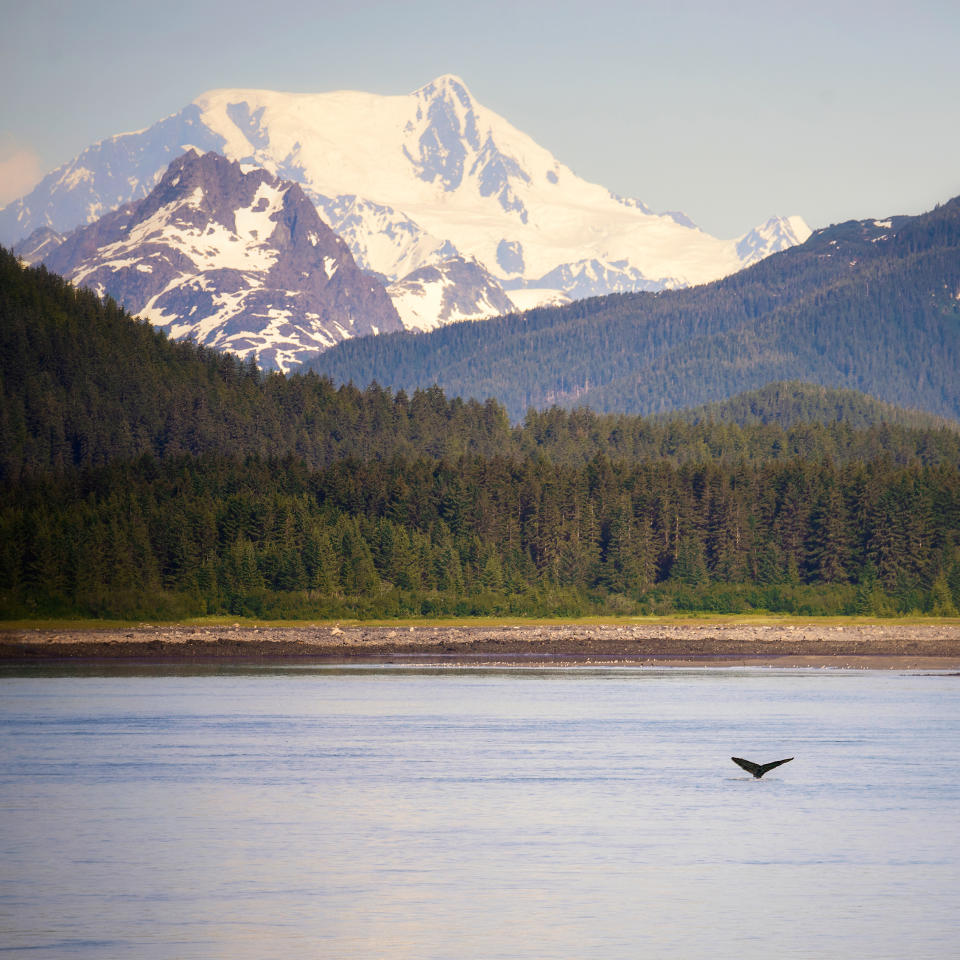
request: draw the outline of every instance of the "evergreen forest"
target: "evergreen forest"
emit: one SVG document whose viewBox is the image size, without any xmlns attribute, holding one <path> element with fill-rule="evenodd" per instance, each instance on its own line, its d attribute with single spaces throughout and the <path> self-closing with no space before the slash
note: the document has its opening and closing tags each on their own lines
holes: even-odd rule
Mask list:
<svg viewBox="0 0 960 960">
<path fill-rule="evenodd" d="M 0 250 L 0 618 L 55 616 L 173 618 L 207 614 L 266 617 L 553 616 L 757 610 L 800 614 L 955 615 L 960 604 L 960 431 L 949 421 L 879 405 L 870 398 L 788 382 L 683 415 L 655 418 L 555 407 L 529 411 L 516 423 L 496 400 L 449 397 L 435 384 L 408 391 L 340 384 L 315 373 L 283 377 L 193 344 L 170 341 L 117 306 Z"/>
<path fill-rule="evenodd" d="M 408 390 L 438 384 L 450 395 L 496 398 L 517 421 L 531 408 L 584 405 L 598 411 L 654 415 L 726 400 L 732 395 L 780 381 L 797 381 L 864 393 L 899 407 L 922 409 L 956 421 L 960 413 L 960 197 L 925 214 L 882 221 L 852 221 L 817 231 L 806 241 L 721 280 L 690 289 L 611 295 L 484 321 L 453 324 L 425 334 L 398 333 L 343 342 L 310 362 L 311 368 L 337 382 L 380 383 Z"/>
</svg>

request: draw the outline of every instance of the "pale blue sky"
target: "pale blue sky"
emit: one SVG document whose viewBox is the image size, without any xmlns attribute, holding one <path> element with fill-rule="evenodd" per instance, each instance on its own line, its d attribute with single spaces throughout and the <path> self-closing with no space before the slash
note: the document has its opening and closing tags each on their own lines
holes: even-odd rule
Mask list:
<svg viewBox="0 0 960 960">
<path fill-rule="evenodd" d="M 802 214 L 814 228 L 850 218 L 921 212 L 960 193 L 960 68 L 960 4 L 954 0 L 851 2 L 847 0 L 686 0 L 563 2 L 412 0 L 408 2 L 269 0 L 118 2 L 111 0 L 0 0 L 3 28 L 0 37 L 0 203 L 13 198 L 11 192 L 106 136 L 151 125 L 213 87 L 251 87 L 304 92 L 357 89 L 386 94 L 407 93 L 445 72 L 461 75 L 479 101 L 529 134 L 583 177 L 645 202 L 657 210 L 680 209 L 717 236 L 736 236 L 773 214 Z"/>
</svg>

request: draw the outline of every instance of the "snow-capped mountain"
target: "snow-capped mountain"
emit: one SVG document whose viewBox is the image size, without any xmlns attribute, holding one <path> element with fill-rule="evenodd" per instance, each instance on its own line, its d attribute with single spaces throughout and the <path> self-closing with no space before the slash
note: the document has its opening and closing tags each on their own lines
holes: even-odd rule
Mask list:
<svg viewBox="0 0 960 960">
<path fill-rule="evenodd" d="M 804 242 L 811 234 L 810 229 L 803 219 L 796 216 L 790 217 L 772 217 L 763 224 L 750 231 L 738 240 L 736 250 L 744 266 L 748 266 L 768 256 L 770 252 L 791 247 Z"/>
<path fill-rule="evenodd" d="M 405 329 L 425 331 L 449 323 L 495 316 L 513 312 L 514 304 L 501 287 L 477 260 L 454 256 L 440 262 L 421 267 L 386 288 L 399 314 Z"/>
<path fill-rule="evenodd" d="M 601 186 L 584 181 L 521 131 L 477 102 L 461 79 L 446 74 L 407 96 L 383 96 L 357 92 L 293 94 L 259 90 L 226 89 L 207 92 L 182 111 L 142 131 L 105 139 L 49 175 L 31 194 L 0 211 L 0 242 L 12 243 L 42 226 L 64 231 L 151 191 L 173 157 L 189 147 L 217 152 L 299 183 L 336 232 L 343 236 L 361 267 L 394 285 L 412 273 L 459 257 L 479 263 L 518 307 L 627 289 L 655 289 L 699 283 L 719 277 L 806 238 L 810 231 L 799 217 L 775 218 L 741 238 L 726 240 L 710 237 L 679 212 L 655 214 L 639 200 L 617 196 Z"/>
<path fill-rule="evenodd" d="M 403 329 L 398 316 L 381 283 L 359 270 L 345 243 L 329 229 L 297 183 L 285 182 L 260 169 L 248 171 L 217 154 L 190 151 L 172 163 L 160 181 L 145 198 L 128 204 L 73 232 L 42 258 L 46 265 L 75 283 L 112 296 L 131 313 L 143 316 L 175 338 L 185 338 L 255 359 L 262 366 L 286 371 L 301 360 L 349 337 Z M 54 239 L 38 233 L 35 238 L 52 246 Z"/>
<path fill-rule="evenodd" d="M 319 196 L 315 199 L 322 217 L 348 245 L 361 268 L 380 277 L 386 282 L 402 278 L 426 265 L 438 264 L 449 258 L 458 256 L 457 250 L 450 241 L 431 236 L 409 218 L 385 206 L 353 195 L 331 199 Z"/>
<path fill-rule="evenodd" d="M 9 204 L 0 211 L 0 242 L 9 245 L 32 234 L 37 228 L 48 227 L 59 233 L 66 233 L 83 224 L 91 223 L 125 203 L 145 197 L 157 184 L 171 162 L 191 147 L 201 153 L 220 150 L 223 140 L 202 124 L 200 107 L 192 105 L 142 131 L 114 136 L 88 147 L 75 158 L 52 171 L 26 196 Z"/>
<path fill-rule="evenodd" d="M 40 227 L 28 236 L 13 245 L 12 252 L 20 259 L 29 265 L 40 263 L 65 241 L 66 237 L 49 227 Z"/>
<path fill-rule="evenodd" d="M 538 280 L 535 287 L 542 289 L 556 289 L 564 291 L 571 299 L 583 299 L 615 292 L 650 291 L 683 286 L 681 282 L 673 278 L 662 278 L 657 281 L 649 280 L 626 260 L 602 262 L 596 258 L 562 265 Z"/>
</svg>

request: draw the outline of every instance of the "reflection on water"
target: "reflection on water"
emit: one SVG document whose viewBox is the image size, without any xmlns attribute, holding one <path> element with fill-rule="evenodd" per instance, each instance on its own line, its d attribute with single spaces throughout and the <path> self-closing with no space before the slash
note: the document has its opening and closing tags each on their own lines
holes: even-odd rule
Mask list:
<svg viewBox="0 0 960 960">
<path fill-rule="evenodd" d="M 536 669 L 170 666 L 125 675 L 114 667 L 8 671 L 0 676 L 0 946 L 7 955 L 103 957 L 561 958 L 948 957 L 955 954 L 955 894 L 960 878 L 960 845 L 956 838 L 960 680 L 875 672 L 619 668 Z M 732 754 L 762 760 L 794 755 L 795 761 L 757 781 L 729 761 Z"/>
</svg>

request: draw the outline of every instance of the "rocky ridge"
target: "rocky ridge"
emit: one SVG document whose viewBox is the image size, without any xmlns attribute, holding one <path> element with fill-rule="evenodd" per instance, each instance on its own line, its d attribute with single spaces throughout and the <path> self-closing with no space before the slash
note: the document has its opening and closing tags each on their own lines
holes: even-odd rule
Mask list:
<svg viewBox="0 0 960 960">
<path fill-rule="evenodd" d="M 74 283 L 113 297 L 132 314 L 142 316 L 176 339 L 186 338 L 254 360 L 264 368 L 284 370 L 346 338 L 402 329 L 399 317 L 380 281 L 360 271 L 345 243 L 323 221 L 298 184 L 281 180 L 262 169 L 247 169 L 216 154 L 190 151 L 174 161 L 151 193 L 75 231 L 41 257 L 46 266 Z M 36 239 L 50 245 L 49 236 Z"/>
</svg>

